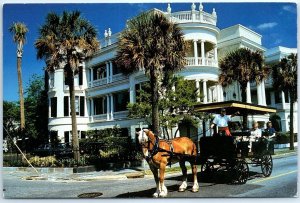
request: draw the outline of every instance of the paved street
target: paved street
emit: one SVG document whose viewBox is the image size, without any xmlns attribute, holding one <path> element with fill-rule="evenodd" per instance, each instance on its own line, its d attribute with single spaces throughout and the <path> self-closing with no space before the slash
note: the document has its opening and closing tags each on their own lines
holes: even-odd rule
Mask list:
<svg viewBox="0 0 300 203">
<path fill-rule="evenodd" d="M 152 176 L 147 176 L 143 178 L 127 179 L 120 175 L 110 179 L 106 178 L 102 180 L 98 177 L 87 179 L 88 174 L 80 174 L 76 175 L 71 179 L 61 174 L 59 178 L 49 177 L 45 180 L 24 180 L 25 176 L 34 175 L 27 172 L 3 172 L 3 176 L 4 198 L 76 198 L 80 195 L 88 193 L 98 192 L 104 194 L 98 198 L 107 198 L 111 197 L 128 198 L 151 197 L 155 190 L 155 184 Z M 280 158 L 273 159 L 274 166 L 272 175 L 268 178 L 261 177 L 260 172 L 260 167 L 250 167 L 251 176 L 246 184 L 242 185 L 231 185 L 226 183 L 226 177 L 224 174 L 220 176 L 212 178 L 211 180 L 205 180 L 199 172 L 199 176 L 200 191 L 197 193 L 191 193 L 192 182 L 189 182 L 189 186 L 187 191 L 181 193 L 177 191 L 182 178 L 178 174 L 168 175 L 166 181 L 166 185 L 169 191 L 168 197 L 292 197 L 296 195 L 297 191 L 297 157 L 295 154 Z"/>
</svg>

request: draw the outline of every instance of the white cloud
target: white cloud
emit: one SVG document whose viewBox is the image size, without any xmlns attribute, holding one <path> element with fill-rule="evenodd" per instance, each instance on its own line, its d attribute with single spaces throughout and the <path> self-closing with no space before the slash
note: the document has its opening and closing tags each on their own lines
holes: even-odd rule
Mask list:
<svg viewBox="0 0 300 203">
<path fill-rule="evenodd" d="M 288 5 L 286 5 L 282 7 L 283 10 L 288 12 L 295 13 L 296 13 L 296 8 L 292 6 Z"/>
<path fill-rule="evenodd" d="M 263 23 L 257 26 L 256 28 L 260 30 L 263 30 L 272 28 L 278 25 L 278 23 L 274 22 L 270 22 L 266 23 Z"/>
</svg>

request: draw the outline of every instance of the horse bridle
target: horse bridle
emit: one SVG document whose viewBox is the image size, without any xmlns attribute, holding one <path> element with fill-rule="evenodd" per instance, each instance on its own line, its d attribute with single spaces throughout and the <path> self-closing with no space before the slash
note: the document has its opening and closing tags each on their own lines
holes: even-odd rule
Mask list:
<svg viewBox="0 0 300 203">
<path fill-rule="evenodd" d="M 142 147 L 143 148 L 144 148 L 148 149 L 149 153 L 145 158 L 147 162 L 148 161 L 154 157 L 152 156 L 155 156 L 159 151 L 159 137 L 157 136 L 155 136 L 155 143 L 153 143 L 152 138 L 151 140 L 148 136 L 148 141 L 146 142 L 140 143 Z M 150 150 L 150 144 L 154 145 L 153 146 L 152 150 Z M 145 131 L 142 131 L 142 136 L 144 136 Z"/>
</svg>

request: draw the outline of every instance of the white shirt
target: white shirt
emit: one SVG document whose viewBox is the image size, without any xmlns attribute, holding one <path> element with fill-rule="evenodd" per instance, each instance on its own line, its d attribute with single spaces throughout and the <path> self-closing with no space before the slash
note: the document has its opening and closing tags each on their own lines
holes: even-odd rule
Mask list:
<svg viewBox="0 0 300 203">
<path fill-rule="evenodd" d="M 251 133 L 251 137 L 254 138 L 260 138 L 262 134 L 262 133 L 261 129 L 258 128 L 254 130 L 252 128 Z"/>
<path fill-rule="evenodd" d="M 230 115 L 226 115 L 222 116 L 218 114 L 219 115 L 216 115 L 213 121 L 213 123 L 217 125 L 219 127 L 228 127 L 228 122 L 231 121 L 231 117 Z"/>
</svg>

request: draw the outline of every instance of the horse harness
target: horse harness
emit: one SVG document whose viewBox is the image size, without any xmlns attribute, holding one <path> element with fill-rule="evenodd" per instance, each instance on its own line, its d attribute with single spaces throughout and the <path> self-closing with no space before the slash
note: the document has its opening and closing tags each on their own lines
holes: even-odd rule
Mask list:
<svg viewBox="0 0 300 203">
<path fill-rule="evenodd" d="M 159 142 L 160 140 L 158 136 L 155 136 L 155 142 L 153 147 L 151 151 L 150 149 L 150 145 L 151 143 L 153 144 L 151 140 L 149 138 L 148 142 L 148 146 L 146 148 L 148 149 L 149 153 L 145 158 L 148 163 L 149 161 L 154 159 L 152 158 L 159 152 L 165 152 L 169 154 L 165 155 L 166 156 L 170 156 L 170 159 L 169 164 L 171 168 L 171 161 L 173 157 L 174 153 L 174 149 L 173 144 L 171 140 L 167 140 L 163 139 L 162 141 L 166 142 L 169 145 L 170 149 L 171 150 L 166 150 L 159 147 Z"/>
</svg>

